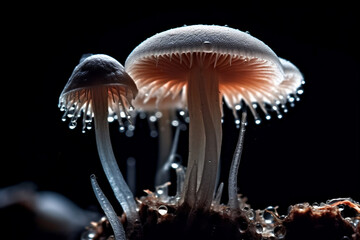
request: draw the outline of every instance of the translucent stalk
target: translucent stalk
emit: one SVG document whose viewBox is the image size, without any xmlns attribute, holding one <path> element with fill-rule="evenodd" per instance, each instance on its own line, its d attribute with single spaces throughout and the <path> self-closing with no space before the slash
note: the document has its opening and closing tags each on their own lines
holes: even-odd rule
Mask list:
<svg viewBox="0 0 360 240">
<path fill-rule="evenodd" d="M 238 198 L 238 191 L 237 182 L 238 170 L 240 163 L 243 146 L 245 130 L 246 118 L 246 112 L 243 112 L 242 115 L 240 131 L 237 145 L 234 154 L 230 169 L 228 184 L 228 185 L 229 207 L 234 210 L 239 210 L 240 206 Z"/>
<path fill-rule="evenodd" d="M 96 177 L 93 173 L 90 178 L 91 178 L 91 184 L 97 199 L 106 216 L 110 223 L 114 232 L 114 236 L 116 240 L 126 240 L 125 232 L 120 220 L 114 210 L 111 204 L 102 191 L 98 184 L 96 180 Z"/>
<path fill-rule="evenodd" d="M 178 126 L 175 133 L 171 149 L 166 162 L 165 162 L 157 172 L 155 178 L 155 186 L 158 186 L 170 181 L 170 168 L 172 163 L 174 162 L 175 156 L 177 149 L 180 132 L 180 127 Z"/>
<path fill-rule="evenodd" d="M 214 199 L 213 202 L 214 205 L 219 205 L 221 200 L 223 190 L 224 184 L 222 181 L 219 186 Z"/>
<path fill-rule="evenodd" d="M 92 101 L 94 114 L 95 126 L 95 131 L 97 147 L 98 152 L 104 171 L 113 190 L 115 196 L 119 202 L 125 213 L 130 224 L 132 224 L 139 218 L 136 209 L 136 203 L 134 199 L 133 195 L 131 191 L 127 185 L 122 175 L 118 166 L 114 155 L 110 138 L 109 128 L 108 123 L 108 93 L 106 87 L 97 87 L 99 88 L 94 88 L 92 92 L 93 96 Z"/>
<path fill-rule="evenodd" d="M 162 117 L 158 119 L 158 137 L 159 145 L 157 165 L 157 173 L 161 172 L 161 170 L 164 166 L 167 161 L 168 161 L 172 146 L 171 144 L 172 142 L 172 127 L 170 123 L 170 111 L 172 110 L 166 109 L 165 109 L 161 111 L 162 115 Z M 157 177 L 155 177 L 155 186 L 161 185 L 162 184 L 170 180 L 170 178 L 169 178 L 162 182 L 159 182 Z"/>
</svg>

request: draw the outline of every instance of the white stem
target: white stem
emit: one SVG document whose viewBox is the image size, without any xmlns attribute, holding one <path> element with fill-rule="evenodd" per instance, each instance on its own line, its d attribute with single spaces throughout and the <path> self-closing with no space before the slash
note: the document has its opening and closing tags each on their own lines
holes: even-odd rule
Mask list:
<svg viewBox="0 0 360 240">
<path fill-rule="evenodd" d="M 183 190 L 183 186 L 185 178 L 185 171 L 183 166 L 179 165 L 178 168 L 176 168 L 177 183 L 176 198 L 180 198 L 181 197 L 181 193 Z"/>
<path fill-rule="evenodd" d="M 189 150 L 188 167 L 185 186 L 192 186 L 190 174 L 196 162 L 198 168 L 197 175 L 197 190 L 196 194 L 190 194 L 190 196 L 196 196 L 196 208 L 200 208 L 206 211 L 210 209 L 214 194 L 219 160 L 220 156 L 222 135 L 221 116 L 221 106 L 219 100 L 219 80 L 217 75 L 213 68 L 204 67 L 200 64 L 193 67 L 189 74 L 187 90 L 188 108 L 190 120 L 189 131 Z M 184 201 L 187 202 L 187 196 L 184 196 Z M 188 202 L 193 202 L 193 199 Z"/>
<path fill-rule="evenodd" d="M 136 210 L 136 203 L 134 199 L 133 195 L 131 191 L 127 185 L 121 173 L 114 155 L 111 142 L 110 137 L 108 122 L 108 93 L 106 87 L 100 88 L 93 88 L 92 95 L 92 105 L 94 113 L 95 125 L 95 131 L 97 147 L 99 156 L 105 173 L 117 199 L 124 211 L 130 224 L 134 224 L 137 219 L 139 219 L 138 214 Z"/>
<path fill-rule="evenodd" d="M 120 220 L 114 210 L 111 204 L 102 191 L 96 180 L 96 176 L 94 174 L 89 178 L 91 178 L 91 182 L 93 190 L 100 205 L 104 212 L 112 227 L 114 232 L 114 236 L 116 240 L 126 240 L 125 232 Z"/>
<path fill-rule="evenodd" d="M 158 134 L 159 146 L 158 157 L 157 168 L 158 172 L 161 169 L 168 159 L 171 149 L 172 131 L 172 127 L 170 121 L 170 111 L 169 109 L 161 110 L 162 116 L 158 121 Z M 156 182 L 155 185 L 163 184 L 164 182 L 158 183 L 160 182 Z"/>
<path fill-rule="evenodd" d="M 238 198 L 237 178 L 238 174 L 238 170 L 240 163 L 243 146 L 245 130 L 246 118 L 246 112 L 242 112 L 241 126 L 238 141 L 234 154 L 230 169 L 228 184 L 228 188 L 229 204 L 230 208 L 234 210 L 239 210 L 240 206 Z"/>
<path fill-rule="evenodd" d="M 219 186 L 214 199 L 213 202 L 214 205 L 220 205 L 220 203 L 223 191 L 224 184 L 222 181 Z"/>
<path fill-rule="evenodd" d="M 155 187 L 163 184 L 170 181 L 170 171 L 171 165 L 174 161 L 175 160 L 178 143 L 180 132 L 180 127 L 178 126 L 176 130 L 170 151 L 170 153 L 168 153 L 167 161 L 163 163 L 163 165 L 157 170 L 155 178 Z"/>
</svg>

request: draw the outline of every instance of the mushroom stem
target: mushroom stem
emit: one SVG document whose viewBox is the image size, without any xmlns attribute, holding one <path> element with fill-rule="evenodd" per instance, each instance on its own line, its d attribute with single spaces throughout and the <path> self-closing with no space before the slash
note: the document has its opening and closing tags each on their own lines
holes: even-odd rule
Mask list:
<svg viewBox="0 0 360 240">
<path fill-rule="evenodd" d="M 126 240 L 125 232 L 120 220 L 116 214 L 111 204 L 107 198 L 102 191 L 100 187 L 97 182 L 96 177 L 93 173 L 90 178 L 91 180 L 92 187 L 96 196 L 97 199 L 101 207 L 105 213 L 107 218 L 109 221 L 112 227 L 114 232 L 114 236 L 115 240 Z"/>
<path fill-rule="evenodd" d="M 204 61 L 199 61 L 191 70 L 188 78 L 187 93 L 189 117 L 190 117 L 189 134 L 189 152 L 187 176 L 186 175 L 185 186 L 192 186 L 195 184 L 190 182 L 193 178 L 189 176 L 196 162 L 198 168 L 196 182 L 197 190 L 196 194 L 189 194 L 189 197 L 196 196 L 196 208 L 201 208 L 205 211 L 210 209 L 215 189 L 217 172 L 219 163 L 222 136 L 221 115 L 221 109 L 219 101 L 219 80 L 216 71 L 211 67 L 205 67 Z M 184 202 L 194 202 L 194 199 L 189 199 L 184 195 Z"/>
<path fill-rule="evenodd" d="M 167 161 L 163 163 L 157 171 L 156 173 L 155 180 L 155 187 L 159 186 L 165 183 L 170 181 L 170 172 L 171 164 L 175 161 L 177 148 L 178 144 L 179 137 L 180 133 L 180 127 L 178 126 L 174 135 L 171 148 L 167 158 Z"/>
<path fill-rule="evenodd" d="M 167 160 L 169 156 L 172 145 L 171 146 L 172 134 L 172 127 L 170 123 L 170 116 L 171 114 L 169 109 L 166 109 L 161 111 L 162 115 L 162 117 L 158 119 L 158 129 L 159 137 L 158 135 L 159 143 L 159 153 L 157 166 L 158 170 L 164 165 Z M 164 183 L 159 183 L 162 184 Z"/>
<path fill-rule="evenodd" d="M 119 202 L 125 213 L 130 225 L 134 224 L 137 219 L 139 219 L 138 214 L 136 210 L 136 203 L 134 199 L 133 195 L 131 191 L 127 185 L 121 173 L 116 161 L 111 144 L 108 121 L 108 91 L 107 87 L 99 87 L 93 89 L 92 94 L 93 96 L 92 105 L 94 113 L 95 127 L 95 131 L 97 147 L 98 152 L 104 171 L 113 190 L 115 196 Z"/>
<path fill-rule="evenodd" d="M 238 170 L 240 163 L 243 146 L 245 132 L 246 116 L 246 112 L 242 112 L 241 126 L 238 141 L 234 154 L 230 169 L 228 184 L 228 188 L 229 204 L 230 208 L 234 210 L 240 210 L 240 206 L 238 198 L 237 179 L 238 174 Z"/>
</svg>

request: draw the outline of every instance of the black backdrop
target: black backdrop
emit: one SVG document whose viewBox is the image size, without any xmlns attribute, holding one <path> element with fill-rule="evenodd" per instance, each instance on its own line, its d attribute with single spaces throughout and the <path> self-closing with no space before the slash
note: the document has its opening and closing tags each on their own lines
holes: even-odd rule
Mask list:
<svg viewBox="0 0 360 240">
<path fill-rule="evenodd" d="M 281 119 L 273 119 L 258 126 L 252 123 L 248 124 L 242 161 L 239 172 L 239 187 L 253 208 L 264 208 L 269 205 L 278 206 L 285 211 L 288 205 L 300 202 L 320 202 L 337 197 L 351 197 L 360 202 L 359 109 L 359 50 L 357 33 L 359 18 L 354 6 L 318 6 L 294 4 L 290 6 L 259 3 L 252 4 L 208 3 L 193 7 L 183 2 L 172 3 L 165 6 L 147 3 L 133 2 L 126 5 L 119 4 L 69 5 L 43 5 L 15 6 L 3 29 L 3 52 L 7 53 L 3 73 L 3 92 L 2 137 L 5 141 L 3 152 L 0 180 L 0 187 L 5 187 L 24 181 L 33 181 L 40 191 L 54 191 L 64 195 L 83 208 L 98 207 L 90 186 L 89 177 L 93 172 L 98 176 L 100 183 L 112 202 L 116 203 L 103 173 L 97 155 L 93 130 L 82 135 L 80 126 L 72 131 L 61 119 L 62 114 L 57 107 L 58 98 L 73 69 L 83 53 L 103 53 L 112 56 L 123 64 L 128 54 L 142 41 L 156 33 L 178 26 L 196 24 L 210 24 L 225 25 L 246 31 L 265 42 L 280 56 L 291 61 L 302 71 L 306 82 L 301 100 Z M 150 138 L 147 122 L 138 120 L 134 137 L 128 138 L 118 132 L 116 123 L 111 124 L 111 131 L 115 153 L 121 168 L 125 170 L 125 161 L 129 156 L 137 159 L 137 196 L 143 195 L 142 189 L 153 189 L 153 180 L 157 155 L 157 138 Z M 225 110 L 221 181 L 226 181 L 227 173 L 237 139 L 237 133 L 230 111 Z M 187 141 L 187 132 L 182 132 L 180 140 L 179 153 L 186 159 Z"/>
</svg>

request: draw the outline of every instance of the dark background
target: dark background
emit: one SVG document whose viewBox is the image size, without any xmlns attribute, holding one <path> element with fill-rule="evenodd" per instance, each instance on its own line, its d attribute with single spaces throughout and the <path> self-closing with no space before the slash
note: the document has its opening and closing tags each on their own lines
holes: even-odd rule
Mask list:
<svg viewBox="0 0 360 240">
<path fill-rule="evenodd" d="M 95 172 L 101 185 L 119 211 L 101 168 L 96 149 L 94 131 L 82 134 L 80 126 L 72 131 L 61 119 L 62 114 L 57 107 L 58 98 L 72 71 L 83 53 L 101 53 L 108 54 L 124 64 L 127 56 L 139 43 L 156 33 L 175 27 L 194 24 L 211 24 L 224 25 L 245 31 L 265 42 L 280 56 L 293 62 L 302 72 L 306 82 L 301 100 L 280 120 L 274 117 L 258 126 L 251 122 L 247 128 L 243 155 L 239 173 L 239 188 L 254 209 L 264 208 L 270 205 L 279 206 L 281 211 L 286 211 L 288 205 L 303 202 L 324 202 L 328 199 L 339 197 L 351 197 L 360 202 L 359 109 L 359 49 L 358 42 L 359 18 L 354 6 L 348 5 L 280 5 L 258 2 L 253 4 L 207 3 L 195 7 L 184 2 L 166 2 L 167 6 L 148 3 L 133 2 L 127 5 L 118 4 L 68 5 L 45 5 L 14 6 L 3 28 L 3 50 L 6 64 L 3 68 L 2 91 L 2 127 L 3 149 L 0 179 L 0 188 L 26 181 L 33 181 L 40 191 L 52 191 L 61 193 L 84 209 L 99 208 L 90 186 L 89 175 Z M 125 169 L 125 161 L 129 156 L 137 159 L 137 196 L 143 195 L 142 189 L 153 189 L 153 180 L 157 155 L 157 139 L 150 137 L 147 122 L 138 120 L 134 137 L 128 138 L 118 132 L 116 123 L 111 124 L 113 147 L 121 169 Z M 221 180 L 226 181 L 229 166 L 237 139 L 238 133 L 233 123 L 231 112 L 226 109 L 222 158 L 223 164 Z M 186 159 L 187 133 L 183 132 L 180 140 L 179 153 Z"/>
</svg>

